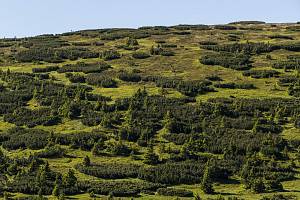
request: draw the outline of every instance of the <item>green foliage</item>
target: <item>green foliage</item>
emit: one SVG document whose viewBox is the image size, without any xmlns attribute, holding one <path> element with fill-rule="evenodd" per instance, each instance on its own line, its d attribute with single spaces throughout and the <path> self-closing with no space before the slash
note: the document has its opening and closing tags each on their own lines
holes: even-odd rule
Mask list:
<svg viewBox="0 0 300 200">
<path fill-rule="evenodd" d="M 152 146 L 148 148 L 147 151 L 147 152 L 144 157 L 144 163 L 152 165 L 159 163 L 159 157 L 154 151 Z"/>
<path fill-rule="evenodd" d="M 212 92 L 216 91 L 213 88 L 209 87 L 212 83 L 209 81 L 204 80 L 186 81 L 159 76 L 147 76 L 142 78 L 143 81 L 152 82 L 154 82 L 158 87 L 167 88 L 172 88 L 176 89 L 180 92 L 188 96 L 196 96 L 199 94 L 204 94 L 208 92 Z"/>
<path fill-rule="evenodd" d="M 134 38 L 129 37 L 126 42 L 126 45 L 129 46 L 135 46 L 139 45 L 138 41 Z"/>
<path fill-rule="evenodd" d="M 265 163 L 261 160 L 256 158 L 251 158 L 253 159 L 248 159 L 242 169 L 241 174 L 242 179 L 246 189 L 250 189 L 254 192 L 257 193 L 261 193 L 267 191 L 280 191 L 284 188 L 280 182 L 280 181 L 287 180 L 291 179 L 293 175 L 292 176 L 293 172 L 288 169 L 290 167 L 286 167 L 278 165 L 274 160 L 270 160 L 269 163 Z"/>
<path fill-rule="evenodd" d="M 226 68 L 230 68 L 236 70 L 247 70 L 251 68 L 250 60 L 250 56 L 248 54 L 236 53 L 224 52 L 220 52 L 222 53 L 212 53 L 205 55 L 200 58 L 200 63 L 207 65 L 220 65 Z"/>
<path fill-rule="evenodd" d="M 117 87 L 117 82 L 113 79 L 109 77 L 103 75 L 99 73 L 91 73 L 86 76 L 86 82 L 91 85 L 102 86 L 100 87 L 109 88 L 113 88 Z"/>
<path fill-rule="evenodd" d="M 106 61 L 117 59 L 121 57 L 121 54 L 114 50 L 107 50 L 103 52 L 100 54 L 100 57 Z"/>
<path fill-rule="evenodd" d="M 99 141 L 95 143 L 92 149 L 92 151 L 91 149 L 93 155 L 101 155 L 101 154 L 105 148 L 105 146 L 104 141 L 100 139 Z"/>
<path fill-rule="evenodd" d="M 94 182 L 83 182 L 80 184 L 84 187 L 89 187 L 91 192 L 92 190 L 94 194 L 105 195 L 109 195 L 109 197 L 134 197 L 138 195 L 141 191 L 149 192 L 153 192 L 157 190 L 159 188 L 164 187 L 164 185 L 160 184 L 138 181 L 130 181 L 128 180 L 122 181 L 114 180 L 116 181 L 112 181 L 98 182 L 100 181 Z"/>
<path fill-rule="evenodd" d="M 75 175 L 74 176 L 74 172 L 73 170 L 69 170 L 62 178 L 62 185 L 65 187 L 71 187 L 76 185 L 77 183 L 77 179 Z"/>
<path fill-rule="evenodd" d="M 114 163 L 94 164 L 87 165 L 84 163 L 76 166 L 76 169 L 82 173 L 86 174 L 100 178 L 107 179 L 116 179 L 133 178 L 137 178 L 141 168 L 141 166 L 133 164 L 122 164 Z"/>
<path fill-rule="evenodd" d="M 167 184 L 187 184 L 198 183 L 202 176 L 203 172 L 203 168 L 204 164 L 200 162 L 194 161 L 187 161 L 185 162 L 169 163 L 157 165 L 149 168 L 145 168 L 142 173 L 139 174 L 139 178 L 152 182 L 156 183 Z"/>
<path fill-rule="evenodd" d="M 37 47 L 26 50 L 19 52 L 16 56 L 16 60 L 20 62 L 24 62 L 43 61 L 53 63 L 58 63 L 63 62 L 64 59 L 76 60 L 80 58 L 85 58 L 83 59 L 90 58 L 97 58 L 99 55 L 99 53 L 93 52 L 88 50 L 84 48 L 75 48 L 57 49 L 41 47 L 35 48 Z"/>
<path fill-rule="evenodd" d="M 138 59 L 143 59 L 151 57 L 150 56 L 148 53 L 140 51 L 137 51 L 133 53 L 132 56 L 133 58 Z"/>
<path fill-rule="evenodd" d="M 118 141 L 109 141 L 106 145 L 107 148 L 106 149 L 107 152 L 112 154 L 114 155 L 129 156 L 131 152 L 131 149 L 120 140 Z"/>
<path fill-rule="evenodd" d="M 1 138 L 1 143 L 4 148 L 13 150 L 14 149 L 24 148 L 35 149 L 40 149 L 44 148 L 47 144 L 47 138 L 49 133 L 42 130 L 36 129 L 31 130 L 18 127 L 11 129 L 7 131 L 6 136 L 4 134 Z"/>
<path fill-rule="evenodd" d="M 162 48 L 161 45 L 159 45 L 156 47 L 152 46 L 150 50 L 150 54 L 153 55 L 169 56 L 174 56 L 175 54 L 174 52 L 165 48 Z"/>
<path fill-rule="evenodd" d="M 292 96 L 299 97 L 300 95 L 300 83 L 299 81 L 295 83 L 290 85 L 288 89 L 288 94 Z"/>
<path fill-rule="evenodd" d="M 246 43 L 238 43 L 219 45 L 202 45 L 201 47 L 209 50 L 218 51 L 222 51 L 234 53 L 254 54 L 258 54 L 263 53 L 270 52 L 275 49 L 273 46 L 268 43 L 254 43 L 248 42 Z"/>
<path fill-rule="evenodd" d="M 60 192 L 59 193 L 60 188 L 59 190 L 59 185 L 55 185 L 53 189 L 52 194 L 53 196 L 58 197 Z"/>
<path fill-rule="evenodd" d="M 294 199 L 296 198 L 292 195 L 275 194 L 270 197 L 268 197 L 264 196 L 261 200 L 289 200 Z"/>
<path fill-rule="evenodd" d="M 89 157 L 87 155 L 83 160 L 83 165 L 86 166 L 86 167 L 91 165 L 91 162 Z"/>
<path fill-rule="evenodd" d="M 252 183 L 251 184 L 251 190 L 256 193 L 263 193 L 265 190 L 265 186 L 262 180 L 260 178 L 258 179 L 254 179 Z"/>
<path fill-rule="evenodd" d="M 202 191 L 207 194 L 211 194 L 215 192 L 214 191 L 212 184 L 211 175 L 210 162 L 207 162 L 205 166 L 204 173 L 201 181 L 201 185 L 200 186 Z"/>
<path fill-rule="evenodd" d="M 75 83 L 85 83 L 85 77 L 81 75 L 77 74 L 74 74 L 74 75 L 71 73 L 67 73 L 65 74 L 66 78 L 68 78 L 70 82 Z"/>
<path fill-rule="evenodd" d="M 299 151 L 298 130 L 300 126 L 299 81 L 299 42 L 295 24 L 266 24 L 254 21 L 244 21 L 223 25 L 188 25 L 143 27 L 136 29 L 97 29 L 71 32 L 57 35 L 47 35 L 25 38 L 0 38 L 0 66 L 6 71 L 0 71 L 0 156 L 0 192 L 5 198 L 44 199 L 51 194 L 56 199 L 75 198 L 106 198 L 98 195 L 108 195 L 109 200 L 116 197 L 145 198 L 165 198 L 161 195 L 192 197 L 192 191 L 203 190 L 205 198 L 235 200 L 245 198 L 259 199 L 263 195 L 258 193 L 270 193 L 263 199 L 293 199 L 293 196 L 275 195 L 287 192 L 298 195 L 297 186 Z M 48 66 L 47 62 L 62 63 Z M 203 198 L 195 194 L 194 199 Z M 200 57 L 200 63 L 194 62 Z M 270 43 L 262 42 L 272 39 Z"/>
<path fill-rule="evenodd" d="M 57 72 L 61 73 L 72 72 L 82 72 L 87 74 L 90 73 L 99 73 L 108 69 L 112 67 L 108 64 L 104 62 L 90 63 L 78 62 L 75 64 L 71 64 L 63 65 L 62 67 L 57 70 Z"/>
<path fill-rule="evenodd" d="M 51 110 L 47 108 L 43 108 L 34 110 L 31 110 L 23 107 L 19 107 L 21 108 L 15 109 L 13 113 L 7 114 L 5 115 L 4 120 L 5 121 L 16 124 L 18 126 L 26 125 L 28 127 L 33 127 L 37 125 L 40 125 L 49 126 L 57 124 L 60 122 L 60 118 L 58 116 L 52 115 Z"/>
<path fill-rule="evenodd" d="M 137 82 L 141 81 L 141 76 L 139 74 L 131 72 L 120 72 L 118 76 L 118 78 L 122 80 L 122 81 L 131 82 Z"/>
<path fill-rule="evenodd" d="M 228 83 L 218 83 L 214 84 L 214 87 L 219 88 L 237 89 L 255 89 L 255 86 L 251 83 L 235 83 L 232 82 Z"/>
<path fill-rule="evenodd" d="M 275 77 L 279 75 L 281 73 L 275 70 L 247 70 L 249 71 L 244 71 L 243 74 L 245 76 L 251 76 L 253 78 L 270 78 L 275 76 Z"/>
<path fill-rule="evenodd" d="M 57 66 L 48 66 L 44 68 L 32 68 L 32 72 L 35 73 L 44 73 L 49 72 L 56 71 L 60 68 Z"/>
<path fill-rule="evenodd" d="M 215 25 L 214 27 L 215 29 L 224 30 L 235 30 L 238 29 L 234 26 L 228 25 Z"/>
<path fill-rule="evenodd" d="M 186 197 L 193 197 L 193 192 L 183 189 L 167 188 L 159 188 L 157 191 L 158 194 L 164 196 L 169 196 Z"/>
<path fill-rule="evenodd" d="M 35 154 L 35 156 L 39 157 L 40 158 L 59 158 L 64 156 L 65 154 L 65 149 L 62 148 L 58 145 L 49 146 L 49 143 L 45 148 L 45 149 Z"/>
</svg>

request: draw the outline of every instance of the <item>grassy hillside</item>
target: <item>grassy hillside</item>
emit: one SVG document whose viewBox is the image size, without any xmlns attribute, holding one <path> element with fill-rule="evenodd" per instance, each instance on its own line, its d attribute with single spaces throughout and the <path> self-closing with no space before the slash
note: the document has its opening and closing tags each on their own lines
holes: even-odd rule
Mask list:
<svg viewBox="0 0 300 200">
<path fill-rule="evenodd" d="M 300 24 L 269 24 L 254 21 L 211 26 L 201 25 L 181 25 L 169 27 L 142 27 L 138 29 L 111 29 L 89 30 L 24 38 L 0 39 L 0 196 L 6 199 L 205 199 L 265 199 L 296 199 L 300 196 Z"/>
</svg>

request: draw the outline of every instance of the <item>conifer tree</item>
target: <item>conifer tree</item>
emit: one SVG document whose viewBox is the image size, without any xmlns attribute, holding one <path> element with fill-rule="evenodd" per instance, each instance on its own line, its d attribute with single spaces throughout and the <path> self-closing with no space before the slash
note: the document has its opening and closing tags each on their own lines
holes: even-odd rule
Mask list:
<svg viewBox="0 0 300 200">
<path fill-rule="evenodd" d="M 173 129 L 175 124 L 175 121 L 170 112 L 171 111 L 167 111 L 167 112 L 164 117 L 163 122 L 164 127 L 168 132 L 172 132 Z"/>
<path fill-rule="evenodd" d="M 90 163 L 90 159 L 87 155 L 83 160 L 83 165 L 86 166 L 90 166 L 91 162 Z"/>
<path fill-rule="evenodd" d="M 262 178 L 254 178 L 251 183 L 251 190 L 256 193 L 261 193 L 265 191 L 265 186 L 263 182 Z"/>
<path fill-rule="evenodd" d="M 103 140 L 101 139 L 99 139 L 99 141 L 95 143 L 94 144 L 94 145 L 91 151 L 93 155 L 99 155 L 105 148 L 105 144 Z"/>
<path fill-rule="evenodd" d="M 29 165 L 29 169 L 28 170 L 29 172 L 33 172 L 38 168 L 38 164 L 36 159 L 33 159 Z"/>
<path fill-rule="evenodd" d="M 208 161 L 205 166 L 204 173 L 202 179 L 201 184 L 200 186 L 203 192 L 207 194 L 212 194 L 214 191 L 211 178 L 211 170 L 210 161 Z"/>
<path fill-rule="evenodd" d="M 154 151 L 153 146 L 149 146 L 151 147 L 148 147 L 147 151 L 144 157 L 144 163 L 149 164 L 151 165 L 156 164 L 159 162 L 159 157 Z"/>
<path fill-rule="evenodd" d="M 58 199 L 61 200 L 65 200 L 65 194 L 63 192 L 59 195 Z"/>
<path fill-rule="evenodd" d="M 57 184 L 56 183 L 52 191 L 52 195 L 58 197 L 59 196 L 59 192 L 60 188 L 58 187 L 61 187 Z"/>
<path fill-rule="evenodd" d="M 285 159 L 289 159 L 288 153 L 288 149 L 287 146 L 285 146 L 283 151 L 282 154 L 283 158 Z"/>
<path fill-rule="evenodd" d="M 73 170 L 69 170 L 63 177 L 62 182 L 63 186 L 68 187 L 72 187 L 76 185 L 77 183 L 77 179 L 75 175 Z"/>
<path fill-rule="evenodd" d="M 43 200 L 42 189 L 43 188 L 40 188 L 38 194 L 38 200 Z"/>
<path fill-rule="evenodd" d="M 135 46 L 139 45 L 138 41 L 135 39 L 131 37 L 129 37 L 126 42 L 126 45 L 129 46 Z"/>
<path fill-rule="evenodd" d="M 3 199 L 5 200 L 9 200 L 9 196 L 8 192 L 4 192 L 3 195 Z"/>
</svg>

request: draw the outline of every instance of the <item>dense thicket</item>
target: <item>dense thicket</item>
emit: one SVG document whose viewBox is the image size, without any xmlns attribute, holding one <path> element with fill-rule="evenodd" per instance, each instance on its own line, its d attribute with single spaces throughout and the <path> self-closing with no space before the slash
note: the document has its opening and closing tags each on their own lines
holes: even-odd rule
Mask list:
<svg viewBox="0 0 300 200">
<path fill-rule="evenodd" d="M 219 88 L 237 89 L 255 89 L 255 86 L 251 83 L 236 83 L 231 82 L 227 83 L 216 83 L 215 82 L 214 87 Z"/>
<path fill-rule="evenodd" d="M 169 188 L 159 188 L 157 191 L 159 195 L 165 196 L 169 196 L 186 197 L 192 197 L 194 196 L 192 191 L 187 190 L 183 189 Z"/>
<path fill-rule="evenodd" d="M 32 72 L 35 73 L 44 73 L 49 72 L 56 71 L 60 68 L 57 66 L 48 66 L 44 68 L 32 68 Z"/>
<path fill-rule="evenodd" d="M 290 69 L 295 70 L 300 69 L 300 60 L 296 60 L 296 59 L 294 60 L 290 59 L 292 60 L 284 61 L 279 61 L 274 63 L 272 67 L 276 69 Z"/>
<path fill-rule="evenodd" d="M 5 121 L 16 124 L 18 126 L 20 126 L 25 125 L 29 127 L 33 127 L 37 125 L 41 125 L 48 126 L 54 125 L 60 122 L 60 118 L 57 116 L 53 115 L 52 110 L 48 108 L 44 108 L 33 110 L 32 110 L 25 108 L 16 108 L 13 113 L 4 115 L 4 121 Z"/>
<path fill-rule="evenodd" d="M 180 92 L 188 96 L 195 96 L 199 94 L 203 94 L 209 92 L 213 92 L 214 90 L 213 88 L 209 87 L 212 83 L 209 81 L 204 80 L 186 81 L 180 80 L 180 79 L 164 77 L 160 76 L 147 76 L 142 78 L 143 81 L 152 82 L 154 82 L 158 87 L 167 88 L 172 88 L 176 89 Z"/>
<path fill-rule="evenodd" d="M 300 83 L 298 79 L 297 82 L 294 83 L 289 86 L 288 90 L 288 94 L 292 96 L 299 97 L 300 97 Z"/>
<path fill-rule="evenodd" d="M 49 134 L 50 133 L 40 130 L 36 129 L 36 130 L 25 129 L 17 127 L 17 128 L 10 129 L 6 134 L 1 135 L 1 142 L 3 147 L 11 150 L 24 148 L 35 149 L 40 149 L 45 147 L 47 143 L 47 138 Z"/>
<path fill-rule="evenodd" d="M 94 164 L 88 165 L 90 166 L 85 166 L 82 164 L 77 165 L 76 167 L 80 172 L 93 176 L 106 179 L 114 179 L 133 178 L 137 178 L 139 173 L 140 167 L 140 166 L 132 164 L 123 164 L 111 163 L 108 163 L 104 164 L 97 164 L 99 165 Z"/>
<path fill-rule="evenodd" d="M 208 30 L 211 28 L 207 25 L 201 24 L 195 25 L 183 24 L 179 24 L 181 25 L 172 26 L 169 28 L 173 28 L 177 30 Z"/>
<path fill-rule="evenodd" d="M 151 57 L 150 56 L 148 53 L 140 51 L 137 51 L 133 53 L 132 56 L 133 58 L 138 59 L 143 59 Z"/>
<path fill-rule="evenodd" d="M 96 85 L 102 87 L 108 88 L 112 88 L 117 87 L 117 82 L 112 78 L 108 76 L 106 76 L 100 73 L 91 73 L 86 76 L 86 82 L 91 85 Z"/>
<path fill-rule="evenodd" d="M 249 25 L 254 24 L 264 24 L 267 22 L 261 21 L 235 21 L 237 22 L 232 22 L 228 24 L 245 24 L 246 25 L 251 24 Z"/>
<path fill-rule="evenodd" d="M 203 64 L 208 65 L 220 65 L 224 67 L 229 68 L 236 70 L 247 70 L 251 68 L 250 56 L 246 54 L 237 54 L 225 52 L 221 52 L 223 53 L 212 53 L 205 55 L 200 58 L 200 62 Z"/>
<path fill-rule="evenodd" d="M 138 82 L 142 80 L 141 76 L 139 74 L 131 72 L 129 72 L 123 71 L 119 73 L 118 78 L 123 81 L 132 82 Z"/>
<path fill-rule="evenodd" d="M 83 48 L 71 48 L 59 49 L 40 47 L 42 48 L 32 48 L 27 50 L 21 51 L 20 52 L 16 54 L 16 60 L 20 62 L 24 62 L 43 61 L 53 63 L 57 63 L 61 62 L 65 59 L 76 60 L 80 58 L 86 59 L 87 58 L 95 58 L 99 57 L 99 53 L 93 52 L 87 49 Z"/>
<path fill-rule="evenodd" d="M 215 25 L 214 27 L 215 29 L 224 30 L 236 30 L 237 28 L 237 27 L 230 25 Z"/>
<path fill-rule="evenodd" d="M 247 54 L 258 54 L 268 52 L 272 52 L 270 51 L 274 50 L 271 44 L 267 43 L 254 43 L 248 42 L 246 43 L 235 43 L 231 44 L 213 45 L 201 45 L 201 49 L 202 48 L 215 51 L 224 51 L 234 53 L 238 53 L 236 52 Z"/>
<path fill-rule="evenodd" d="M 26 48 L 48 48 L 58 48 L 66 46 L 69 46 L 69 44 L 67 41 L 63 40 L 58 36 L 50 34 L 48 35 L 42 35 L 34 37 L 25 38 L 21 39 L 21 45 Z"/>
<path fill-rule="evenodd" d="M 251 76 L 253 78 L 266 78 L 275 77 L 279 75 L 281 73 L 275 70 L 246 70 L 248 71 L 244 71 L 243 74 L 245 76 Z"/>
<path fill-rule="evenodd" d="M 85 83 L 85 76 L 79 74 L 67 73 L 65 74 L 66 78 L 68 78 L 70 82 L 75 83 Z"/>
<path fill-rule="evenodd" d="M 293 37 L 292 37 L 288 35 L 272 35 L 268 37 L 271 39 L 284 39 L 293 40 Z"/>
<path fill-rule="evenodd" d="M 110 65 L 104 62 L 90 63 L 79 62 L 75 64 L 68 64 L 63 66 L 56 71 L 60 73 L 71 72 L 75 72 L 92 73 L 99 73 L 106 70 L 110 68 Z"/>
<path fill-rule="evenodd" d="M 118 52 L 114 50 L 108 50 L 104 51 L 100 53 L 100 57 L 107 61 L 117 59 L 121 57 L 121 54 Z"/>
<path fill-rule="evenodd" d="M 80 182 L 79 185 L 81 189 L 89 188 L 89 191 L 93 191 L 95 194 L 108 195 L 114 196 L 117 197 L 136 196 L 140 193 L 142 192 L 147 193 L 154 193 L 158 188 L 165 187 L 164 185 L 139 181 L 138 182 L 134 181 L 107 181 L 103 182 Z"/>
<path fill-rule="evenodd" d="M 217 45 L 213 44 L 206 45 L 202 45 L 199 47 L 209 50 L 218 51 L 222 51 L 234 53 L 254 54 L 258 54 L 270 52 L 275 51 L 273 50 L 283 49 L 291 51 L 299 51 L 300 49 L 300 44 L 298 43 L 286 43 L 280 44 L 260 43 L 247 42 L 245 43 L 241 43 L 221 44 Z"/>
<path fill-rule="evenodd" d="M 153 55 L 169 56 L 173 56 L 175 55 L 174 51 L 173 51 L 169 49 L 164 48 L 159 44 L 158 43 L 157 47 L 152 46 L 150 50 L 150 54 Z"/>
</svg>

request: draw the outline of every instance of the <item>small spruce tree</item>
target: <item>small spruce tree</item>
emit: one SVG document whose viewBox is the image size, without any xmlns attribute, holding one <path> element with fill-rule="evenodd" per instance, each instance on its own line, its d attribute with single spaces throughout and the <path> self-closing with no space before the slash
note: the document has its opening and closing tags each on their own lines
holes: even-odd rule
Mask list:
<svg viewBox="0 0 300 200">
<path fill-rule="evenodd" d="M 86 166 L 90 166 L 91 162 L 90 163 L 90 159 L 87 155 L 83 160 L 83 165 Z"/>
<path fill-rule="evenodd" d="M 147 152 L 144 157 L 144 162 L 145 164 L 149 164 L 151 165 L 159 163 L 159 157 L 154 151 L 153 146 L 149 146 L 151 147 L 148 147 Z"/>
<path fill-rule="evenodd" d="M 201 188 L 203 192 L 207 194 L 211 194 L 215 192 L 214 191 L 211 178 L 211 170 L 210 161 L 208 161 L 205 166 L 204 172 L 201 183 Z"/>
</svg>

